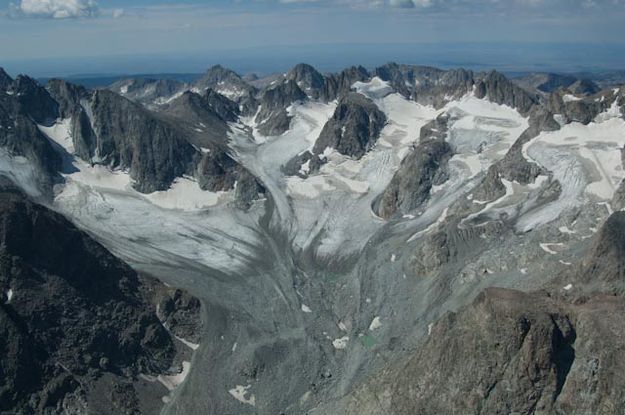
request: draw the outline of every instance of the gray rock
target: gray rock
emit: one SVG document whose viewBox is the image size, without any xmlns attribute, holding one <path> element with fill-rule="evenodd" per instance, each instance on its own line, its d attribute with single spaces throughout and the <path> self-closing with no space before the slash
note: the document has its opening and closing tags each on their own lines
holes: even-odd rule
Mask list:
<svg viewBox="0 0 625 415">
<path fill-rule="evenodd" d="M 625 293 L 625 212 L 619 211 L 612 214 L 605 222 L 597 234 L 593 244 L 583 261 L 581 270 L 577 281 L 590 286 L 593 291 L 616 293 L 622 294 Z"/>
<path fill-rule="evenodd" d="M 19 75 L 15 80 L 12 86 L 12 92 L 18 101 L 22 112 L 27 115 L 37 123 L 48 126 L 52 125 L 58 117 L 59 113 L 58 104 L 50 96 L 46 90 L 33 79 L 27 76 Z"/>
<path fill-rule="evenodd" d="M 255 118 L 258 125 L 258 130 L 264 135 L 270 136 L 281 135 L 289 129 L 291 117 L 288 116 L 287 109 L 294 102 L 306 100 L 308 97 L 301 89 L 294 80 L 288 80 L 276 86 L 264 91 L 260 100 L 260 110 Z"/>
<path fill-rule="evenodd" d="M 202 96 L 192 92 L 188 91 L 183 94 L 162 108 L 161 112 L 175 118 L 177 127 L 185 131 L 185 135 L 190 142 L 198 147 L 209 147 L 211 143 L 227 144 L 230 129 L 227 123 L 231 119 L 236 117 L 237 112 L 229 112 L 222 101 L 214 95 L 217 94 L 210 90 L 213 93 L 208 93 Z M 225 120 L 215 109 L 214 105 L 219 105 L 219 111 L 229 118 Z"/>
<path fill-rule="evenodd" d="M 424 105 L 432 105 L 439 109 L 449 101 L 459 98 L 472 90 L 474 82 L 473 72 L 462 69 L 458 69 L 447 71 L 426 66 L 404 65 L 390 63 L 376 69 L 374 73 L 383 80 L 388 81 L 395 91 Z"/>
<path fill-rule="evenodd" d="M 333 74 L 326 77 L 324 92 L 322 95 L 322 99 L 327 102 L 333 101 L 350 92 L 354 83 L 359 82 L 365 82 L 370 80 L 370 75 L 364 67 L 360 66 L 354 66 L 344 70 L 337 74 Z"/>
<path fill-rule="evenodd" d="M 168 189 L 173 180 L 186 174 L 192 174 L 195 159 L 199 152 L 186 140 L 182 132 L 172 124 L 159 118 L 139 105 L 108 90 L 101 90 L 94 92 L 86 107 L 86 111 L 89 116 L 93 133 L 93 137 L 73 136 L 76 147 L 83 146 L 89 149 L 89 159 L 92 163 L 103 164 L 115 168 L 129 169 L 129 173 L 135 181 L 134 189 L 146 193 Z"/>
<path fill-rule="evenodd" d="M 204 95 L 211 109 L 221 117 L 224 121 L 229 122 L 233 122 L 237 121 L 239 116 L 241 112 L 239 106 L 235 102 L 211 89 L 208 89 Z"/>
<path fill-rule="evenodd" d="M 28 94 L 28 88 L 32 88 L 35 92 L 31 91 L 29 97 L 17 97 L 19 88 L 4 72 L 0 72 L 5 89 L 0 89 L 0 147 L 5 149 L 12 155 L 22 156 L 28 159 L 37 169 L 38 185 L 43 194 L 51 194 L 52 185 L 60 179 L 57 173 L 62 168 L 62 159 L 56 152 L 51 144 L 38 128 L 34 119 L 37 114 L 44 118 L 50 118 L 48 111 L 56 111 L 58 106 L 49 103 L 50 97 L 45 98 L 43 106 L 33 102 L 37 97 L 47 95 L 46 91 L 30 81 L 22 80 L 22 91 Z M 29 85 L 24 91 L 24 85 Z"/>
<path fill-rule="evenodd" d="M 574 94 L 579 95 L 593 95 L 600 92 L 601 88 L 595 83 L 591 80 L 587 79 L 580 79 L 566 88 Z"/>
<path fill-rule="evenodd" d="M 572 85 L 578 81 L 577 76 L 561 74 L 554 73 L 536 73 L 512 79 L 512 81 L 516 84 L 532 93 L 540 92 L 543 93 L 551 93 L 561 88 L 566 88 Z"/>
<path fill-rule="evenodd" d="M 481 293 L 472 304 L 456 313 L 449 313 L 431 327 L 431 333 L 424 345 L 417 350 L 408 362 L 389 369 L 374 379 L 357 394 L 348 413 L 430 414 L 453 413 L 475 414 L 482 413 L 554 414 L 619 413 L 625 409 L 621 373 L 623 365 L 619 338 L 625 331 L 620 316 L 625 308 L 623 298 L 600 295 L 575 303 L 542 292 L 524 293 L 508 289 L 490 288 Z"/>
<path fill-rule="evenodd" d="M 116 93 L 145 106 L 151 109 L 156 109 L 158 106 L 168 102 L 173 97 L 187 89 L 189 87 L 184 83 L 179 81 L 168 79 L 157 79 L 133 78 L 126 79 L 116 82 L 107 88 Z"/>
<path fill-rule="evenodd" d="M 342 154 L 359 159 L 376 143 L 382 129 L 386 123 L 386 117 L 371 100 L 358 93 L 350 93 L 341 98 L 332 118 L 325 125 L 313 148 L 313 154 L 317 155 L 322 154 L 327 147 L 335 149 Z"/>
<path fill-rule="evenodd" d="M 315 68 L 310 65 L 301 63 L 297 65 L 288 72 L 286 76 L 286 80 L 291 80 L 295 82 L 305 94 L 314 99 L 320 98 L 323 94 L 326 83 L 324 76 L 318 72 Z"/>
<path fill-rule="evenodd" d="M 0 68 L 0 90 L 5 91 L 12 85 L 14 81 L 13 80 L 5 71 L 1 66 Z"/>
<path fill-rule="evenodd" d="M 446 164 L 453 154 L 453 150 L 444 139 L 447 129 L 447 118 L 442 116 L 422 128 L 419 144 L 415 145 L 412 152 L 403 160 L 398 170 L 382 195 L 375 202 L 373 208 L 381 218 L 389 218 L 398 213 L 405 214 L 418 208 L 429 199 L 432 186 L 444 183 L 447 179 Z"/>
<path fill-rule="evenodd" d="M 523 115 L 529 114 L 530 110 L 538 103 L 537 97 L 531 95 L 526 91 L 516 85 L 509 80 L 502 74 L 496 71 L 491 71 L 476 82 L 475 89 L 475 95 L 479 98 L 485 98 L 492 102 L 502 105 L 506 105 L 510 107 L 515 108 Z"/>
</svg>

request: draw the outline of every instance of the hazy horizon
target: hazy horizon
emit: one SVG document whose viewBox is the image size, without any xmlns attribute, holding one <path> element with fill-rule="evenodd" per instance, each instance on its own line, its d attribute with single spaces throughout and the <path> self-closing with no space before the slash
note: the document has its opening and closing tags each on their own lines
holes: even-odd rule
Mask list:
<svg viewBox="0 0 625 415">
<path fill-rule="evenodd" d="M 426 65 L 444 68 L 462 67 L 478 71 L 496 69 L 505 72 L 558 72 L 562 73 L 593 72 L 625 69 L 625 45 L 609 44 L 521 43 L 481 43 L 360 44 L 341 44 L 282 46 L 267 48 L 245 48 L 207 52 L 121 55 L 10 60 L 0 61 L 0 67 L 4 67 L 12 75 L 23 73 L 36 77 L 115 76 L 130 74 L 194 74 L 203 72 L 212 65 L 221 64 L 242 74 L 253 73 L 264 75 L 284 71 L 301 62 L 310 63 L 323 72 L 333 72 L 352 65 L 375 67 L 391 61 L 400 63 Z"/>
<path fill-rule="evenodd" d="M 625 68 L 625 0 L 619 0 L 299 0 L 188 0 L 176 3 L 166 0 L 0 0 L 0 64 L 13 73 L 25 72 L 38 77 L 76 74 L 117 73 L 203 72 L 210 65 L 220 63 L 242 72 L 270 73 L 283 70 L 299 62 L 309 62 L 323 71 L 333 71 L 352 64 L 373 66 L 390 61 L 446 67 L 462 66 L 474 69 L 495 68 L 507 71 L 535 71 L 544 70 L 568 72 Z"/>
</svg>

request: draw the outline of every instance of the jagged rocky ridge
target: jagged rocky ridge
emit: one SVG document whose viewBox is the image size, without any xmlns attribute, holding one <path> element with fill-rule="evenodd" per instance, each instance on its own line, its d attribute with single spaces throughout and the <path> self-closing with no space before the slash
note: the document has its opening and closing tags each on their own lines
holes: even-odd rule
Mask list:
<svg viewBox="0 0 625 415">
<path fill-rule="evenodd" d="M 262 187 L 249 178 L 249 174 L 229 156 L 225 145 L 229 128 L 227 124 L 240 114 L 236 104 L 211 90 L 201 95 L 191 92 L 185 92 L 170 102 L 158 114 L 150 111 L 140 105 L 107 90 L 90 91 L 61 81 L 52 80 L 49 86 L 50 93 L 60 102 L 60 117 L 71 118 L 71 132 L 76 155 L 87 162 L 127 170 L 135 182 L 134 188 L 145 193 L 168 189 L 175 179 L 186 175 L 196 177 L 201 188 L 211 192 L 232 190 L 240 177 L 242 186 L 237 192 L 243 199 L 237 199 L 242 206 L 246 206 L 262 192 Z"/>
<path fill-rule="evenodd" d="M 0 306 L 0 347 L 3 357 L 0 363 L 0 413 L 23 414 L 91 413 L 114 414 L 156 413 L 162 404 L 161 397 L 168 394 L 167 388 L 140 381 L 140 375 L 162 375 L 179 371 L 175 340 L 156 315 L 156 302 L 168 304 L 164 311 L 175 332 L 187 335 L 199 332 L 199 303 L 182 293 L 168 294 L 170 290 L 147 278 L 139 276 L 127 265 L 116 258 L 104 248 L 57 213 L 32 202 L 3 175 L 0 180 L 0 287 L 2 294 Z M 183 325 L 170 317 L 183 312 L 186 317 Z M 184 296 L 187 305 L 183 308 L 179 299 L 167 300 Z"/>
</svg>

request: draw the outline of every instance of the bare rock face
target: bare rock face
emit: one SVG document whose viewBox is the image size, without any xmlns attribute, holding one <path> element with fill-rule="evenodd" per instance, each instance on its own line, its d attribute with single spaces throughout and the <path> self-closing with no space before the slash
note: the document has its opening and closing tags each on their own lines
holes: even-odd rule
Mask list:
<svg viewBox="0 0 625 415">
<path fill-rule="evenodd" d="M 205 93 L 204 96 L 211 109 L 223 120 L 227 122 L 236 122 L 241 112 L 239 106 L 233 101 L 212 89 L 208 89 Z"/>
<path fill-rule="evenodd" d="M 24 113 L 33 119 L 36 123 L 48 126 L 54 123 L 58 116 L 58 104 L 50 96 L 46 90 L 33 79 L 27 76 L 21 75 L 15 79 L 12 88 L 12 92 L 17 99 Z"/>
<path fill-rule="evenodd" d="M 286 76 L 286 80 L 293 80 L 302 90 L 306 94 L 312 98 L 317 99 L 321 97 L 324 91 L 326 81 L 323 75 L 310 65 L 301 63 L 297 65 L 288 72 Z"/>
<path fill-rule="evenodd" d="M 349 93 L 340 100 L 333 116 L 325 125 L 313 149 L 313 154 L 322 154 L 326 148 L 336 149 L 339 153 L 356 158 L 361 158 L 376 143 L 382 129 L 386 123 L 386 117 L 371 100 L 357 93 Z"/>
<path fill-rule="evenodd" d="M 537 99 L 521 88 L 509 80 L 502 74 L 496 71 L 492 71 L 485 76 L 476 83 L 475 94 L 478 98 L 485 98 L 492 102 L 514 108 L 524 115 L 529 113 L 533 106 L 537 104 Z"/>
<path fill-rule="evenodd" d="M 350 92 L 354 83 L 359 82 L 365 82 L 370 79 L 370 75 L 364 67 L 360 66 L 354 66 L 344 70 L 337 74 L 332 74 L 327 76 L 323 94 L 322 95 L 322 99 L 327 102 L 337 99 Z"/>
<path fill-rule="evenodd" d="M 94 412 L 106 414 L 138 414 L 148 396 L 141 395 L 135 387 L 139 374 L 156 375 L 168 373 L 175 355 L 174 340 L 158 319 L 152 297 L 154 283 L 138 276 L 132 269 L 58 214 L 30 201 L 6 179 L 0 180 L 0 315 L 0 347 L 3 357 L 0 363 L 0 413 L 32 413 L 59 414 L 72 409 L 91 414 L 96 406 L 102 409 Z M 172 306 L 171 314 L 183 308 L 177 303 Z M 198 316 L 188 313 L 191 322 L 198 322 Z M 152 404 L 161 407 L 159 396 Z"/>
<path fill-rule="evenodd" d="M 594 413 L 605 405 L 623 405 L 622 392 L 607 387 L 610 381 L 619 381 L 611 364 L 622 365 L 616 358 L 615 351 L 604 347 L 618 338 L 608 331 L 605 323 L 594 327 L 591 322 L 607 311 L 610 322 L 616 322 L 616 315 L 623 310 L 624 303 L 613 298 L 595 298 L 584 304 L 576 306 L 560 303 L 541 293 L 527 294 L 511 290 L 489 289 L 479 295 L 471 306 L 459 313 L 447 315 L 433 327 L 431 335 L 425 345 L 407 365 L 394 384 L 391 405 L 393 414 L 421 413 Z M 616 324 L 616 331 L 623 333 L 623 324 Z M 580 388 L 585 391 L 583 396 L 579 394 Z M 599 340 L 600 335 L 610 335 Z"/>
<path fill-rule="evenodd" d="M 388 81 L 395 91 L 424 105 L 432 105 L 438 109 L 450 100 L 459 98 L 471 91 L 474 83 L 474 72 L 461 69 L 447 71 L 425 66 L 401 65 L 394 63 L 390 63 L 376 69 L 374 74 L 383 80 Z"/>
<path fill-rule="evenodd" d="M 410 154 L 403 160 L 399 169 L 384 192 L 374 205 L 374 209 L 380 217 L 389 218 L 397 213 L 407 213 L 416 209 L 429 199 L 432 186 L 444 183 L 447 179 L 445 166 L 447 162 L 453 155 L 453 150 L 444 139 L 447 129 L 447 117 L 441 116 L 436 120 L 423 127 L 421 131 L 421 139 Z"/>
<path fill-rule="evenodd" d="M 566 88 L 574 94 L 579 95 L 592 95 L 600 92 L 601 88 L 597 84 L 592 81 L 588 79 L 580 79 Z"/>
<path fill-rule="evenodd" d="M 43 103 L 39 104 L 38 99 L 42 96 L 46 96 L 47 92 L 30 78 L 22 77 L 15 81 L 0 69 L 0 145 L 7 153 L 8 157 L 20 156 L 29 160 L 37 170 L 38 181 L 42 190 L 46 193 L 50 191 L 53 184 L 59 179 L 57 172 L 62 167 L 62 160 L 45 136 L 41 132 L 37 126 L 38 121 L 47 122 L 56 118 L 58 109 L 57 103 L 51 103 L 49 96 L 43 99 Z M 3 173 L 13 177 L 17 172 L 10 169 Z"/>
<path fill-rule="evenodd" d="M 551 93 L 557 90 L 557 89 L 569 87 L 579 80 L 577 77 L 571 75 L 567 75 L 552 73 L 536 73 L 511 80 L 514 82 L 514 83 L 531 92 L 546 93 Z"/>
<path fill-rule="evenodd" d="M 594 243 L 583 262 L 582 268 L 579 279 L 585 284 L 590 285 L 594 290 L 598 290 L 604 292 L 625 293 L 625 212 L 619 211 L 611 215 L 606 221 L 598 232 Z"/>
<path fill-rule="evenodd" d="M 188 87 L 185 83 L 178 81 L 167 79 L 130 78 L 116 82 L 107 88 L 116 93 L 141 104 L 149 108 L 156 108 L 160 105 L 165 103 L 184 91 Z"/>
<path fill-rule="evenodd" d="M 146 193 L 167 189 L 175 178 L 192 172 L 194 158 L 197 152 L 178 129 L 157 117 L 139 105 L 107 90 L 94 91 L 87 109 L 95 138 L 90 147 L 91 162 L 129 170 L 131 176 L 136 182 L 135 187 L 138 191 Z M 74 136 L 75 141 L 82 138 Z"/>
<path fill-rule="evenodd" d="M 194 82 L 193 86 L 201 91 L 205 91 L 208 89 L 212 89 L 234 99 L 242 98 L 247 95 L 254 94 L 255 89 L 241 78 L 237 73 L 220 65 L 215 65 L 208 70 L 204 75 Z"/>
<path fill-rule="evenodd" d="M 305 101 L 308 97 L 294 80 L 288 80 L 275 87 L 269 89 L 264 92 L 260 100 L 260 110 L 255 118 L 258 125 L 258 129 L 263 135 L 270 136 L 281 135 L 289 129 L 291 118 L 287 112 L 287 108 L 296 101 Z"/>
<path fill-rule="evenodd" d="M 219 105 L 219 110 L 226 118 L 231 119 L 237 115 L 227 112 L 224 101 L 216 97 L 217 93 L 201 95 L 188 91 L 164 107 L 161 112 L 175 118 L 181 122 L 174 123 L 177 128 L 184 130 L 186 138 L 193 144 L 199 147 L 206 147 L 213 143 L 226 143 L 228 139 L 228 134 L 230 130 L 226 120 L 213 108 L 215 104 Z"/>
<path fill-rule="evenodd" d="M 575 303 L 540 292 L 526 293 L 507 289 L 489 288 L 479 295 L 472 304 L 456 313 L 449 313 L 432 326 L 427 340 L 407 363 L 388 370 L 372 381 L 367 390 L 360 390 L 348 413 L 353 414 L 380 411 L 391 414 L 438 414 L 445 413 L 482 414 L 510 413 L 527 414 L 552 414 L 621 413 L 625 408 L 621 371 L 624 365 L 619 356 L 624 347 L 618 339 L 625 333 L 625 326 L 619 317 L 625 309 L 623 298 L 600 295 Z"/>
</svg>

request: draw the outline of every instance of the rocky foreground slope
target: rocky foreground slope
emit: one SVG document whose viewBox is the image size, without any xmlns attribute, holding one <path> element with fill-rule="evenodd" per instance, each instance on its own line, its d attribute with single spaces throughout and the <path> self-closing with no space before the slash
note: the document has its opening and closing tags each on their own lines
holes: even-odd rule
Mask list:
<svg viewBox="0 0 625 415">
<path fill-rule="evenodd" d="M 569 272 L 555 279 L 565 285 L 550 284 L 545 290 L 526 292 L 491 287 L 479 294 L 471 304 L 456 312 L 447 313 L 437 322 L 429 325 L 427 339 L 404 363 L 388 367 L 347 399 L 348 413 L 427 414 L 454 413 L 510 413 L 615 414 L 624 411 L 625 396 L 621 387 L 622 383 L 625 324 L 621 321 L 625 306 L 624 288 L 625 212 L 618 212 L 609 217 L 598 234 L 588 254 Z"/>
<path fill-rule="evenodd" d="M 138 288 L 144 285 L 134 272 L 152 275 L 199 298 L 206 309 L 200 333 L 190 321 L 198 302 L 173 292 L 155 308 L 142 289 L 130 292 L 143 312 L 123 303 L 130 321 L 154 322 L 155 313 L 185 352 L 196 351 L 191 365 L 187 362 L 184 381 L 157 373 L 171 362 L 171 337 L 166 337 L 146 365 L 140 343 L 123 373 L 144 401 L 136 376 L 146 385 L 178 385 L 165 398 L 164 414 L 515 413 L 526 414 L 623 413 L 623 383 L 620 355 L 623 332 L 623 209 L 625 205 L 625 88 L 600 89 L 582 80 L 557 77 L 511 81 L 496 71 L 449 70 L 391 63 L 371 70 L 356 66 L 334 74 L 322 74 L 306 63 L 267 78 L 244 77 L 218 65 L 191 84 L 135 79 L 94 91 L 53 80 L 45 87 L 25 77 L 0 76 L 0 171 L 32 197 L 68 218 L 136 271 L 125 268 Z M 97 358 L 85 368 L 109 380 Z M 157 413 L 159 408 L 140 406 L 140 413 Z M 102 315 L 118 324 L 112 310 Z"/>
<path fill-rule="evenodd" d="M 162 310 L 167 314 L 159 316 L 156 308 L 158 304 L 169 304 L 177 294 L 151 279 L 139 276 L 128 266 L 60 215 L 32 202 L 6 178 L 2 177 L 0 185 L 0 282 L 2 297 L 0 308 L 0 374 L 0 414 L 73 413 L 115 414 L 156 413 L 163 404 L 161 398 L 170 393 L 162 384 L 143 381 L 141 376 L 176 376 L 181 369 L 180 360 L 183 354 L 177 351 L 176 339 L 160 320 L 183 312 L 184 308 L 174 304 Z M 199 303 L 194 306 L 183 325 L 192 326 L 197 332 Z"/>
</svg>

